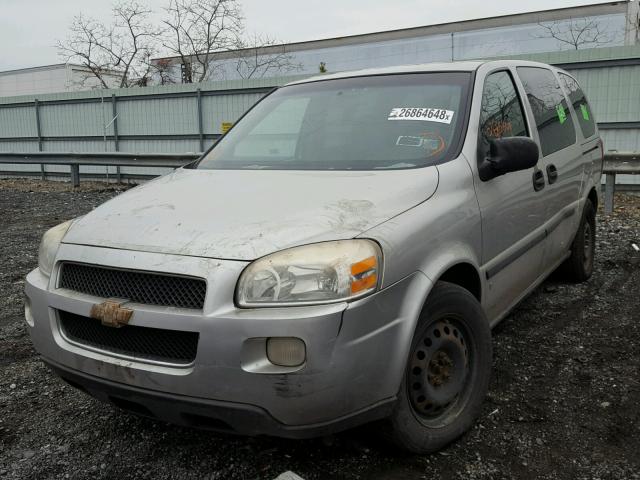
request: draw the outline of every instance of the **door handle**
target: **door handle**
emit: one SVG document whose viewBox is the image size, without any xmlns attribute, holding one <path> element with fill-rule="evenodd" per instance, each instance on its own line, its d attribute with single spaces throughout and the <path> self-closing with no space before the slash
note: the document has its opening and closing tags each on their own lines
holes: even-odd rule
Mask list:
<svg viewBox="0 0 640 480">
<path fill-rule="evenodd" d="M 548 179 L 548 184 L 552 184 L 556 182 L 558 178 L 558 171 L 555 165 L 551 164 L 546 167 Z"/>
<path fill-rule="evenodd" d="M 544 174 L 542 170 L 536 169 L 533 173 L 533 181 L 534 191 L 538 191 L 542 190 L 545 186 L 545 181 Z"/>
</svg>

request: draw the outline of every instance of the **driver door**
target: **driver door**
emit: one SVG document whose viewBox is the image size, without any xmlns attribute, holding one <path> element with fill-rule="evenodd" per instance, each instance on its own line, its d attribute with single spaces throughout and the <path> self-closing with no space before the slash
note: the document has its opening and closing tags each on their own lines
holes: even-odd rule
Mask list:
<svg viewBox="0 0 640 480">
<path fill-rule="evenodd" d="M 485 308 L 489 319 L 496 319 L 520 299 L 541 274 L 545 242 L 544 222 L 545 218 L 544 199 L 545 174 L 537 167 L 513 172 L 485 181 L 477 176 L 475 180 L 477 196 L 482 218 L 482 261 L 488 287 L 485 299 Z M 489 140 L 498 138 L 520 136 L 531 136 L 520 93 L 510 70 L 504 69 L 489 73 L 484 80 L 478 137 L 478 162 L 482 161 L 489 152 Z"/>
</svg>

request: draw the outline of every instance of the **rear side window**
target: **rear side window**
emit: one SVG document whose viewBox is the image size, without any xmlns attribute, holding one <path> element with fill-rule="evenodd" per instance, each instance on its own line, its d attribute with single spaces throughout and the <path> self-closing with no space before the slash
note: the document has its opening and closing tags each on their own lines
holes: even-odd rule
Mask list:
<svg viewBox="0 0 640 480">
<path fill-rule="evenodd" d="M 560 73 L 559 76 L 573 106 L 575 112 L 582 132 L 585 138 L 589 138 L 595 134 L 595 122 L 589 103 L 588 103 L 585 95 L 575 79 L 568 75 Z"/>
<path fill-rule="evenodd" d="M 521 103 L 510 74 L 504 70 L 489 75 L 485 81 L 482 98 L 480 118 L 480 150 L 484 155 L 488 150 L 490 140 L 507 137 L 528 136 L 526 124 Z"/>
<path fill-rule="evenodd" d="M 534 116 L 540 139 L 542 154 L 546 156 L 575 143 L 576 137 L 573 121 L 565 96 L 558 82 L 552 72 L 548 69 L 536 67 L 518 67 L 517 72 L 523 83 Z"/>
</svg>

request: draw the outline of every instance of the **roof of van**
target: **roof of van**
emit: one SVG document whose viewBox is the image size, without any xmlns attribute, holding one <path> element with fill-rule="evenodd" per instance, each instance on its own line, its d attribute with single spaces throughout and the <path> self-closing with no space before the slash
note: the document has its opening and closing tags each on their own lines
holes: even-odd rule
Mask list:
<svg viewBox="0 0 640 480">
<path fill-rule="evenodd" d="M 354 77 L 406 73 L 438 72 L 459 71 L 476 71 L 481 65 L 488 64 L 496 64 L 496 66 L 526 65 L 531 66 L 538 66 L 550 68 L 550 66 L 543 63 L 519 60 L 497 60 L 481 61 L 464 61 L 433 63 L 418 64 L 386 67 L 382 68 L 374 68 L 319 75 L 289 83 L 289 85 L 328 80 Z"/>
</svg>

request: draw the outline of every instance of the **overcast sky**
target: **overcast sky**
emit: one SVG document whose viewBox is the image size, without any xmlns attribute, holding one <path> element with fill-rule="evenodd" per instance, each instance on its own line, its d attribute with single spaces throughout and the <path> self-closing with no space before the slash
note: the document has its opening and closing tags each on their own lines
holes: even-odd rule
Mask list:
<svg viewBox="0 0 640 480">
<path fill-rule="evenodd" d="M 424 25 L 514 13 L 597 3 L 603 0 L 363 0 L 240 0 L 243 6 L 248 31 L 268 34 L 285 42 L 308 40 Z M 74 15 L 81 12 L 94 17 L 105 23 L 110 23 L 110 0 L 0 0 L 0 71 L 58 63 L 62 63 L 54 46 L 56 41 L 66 36 L 68 26 Z M 165 4 L 166 0 L 146 0 L 151 7 L 158 10 Z"/>
</svg>

